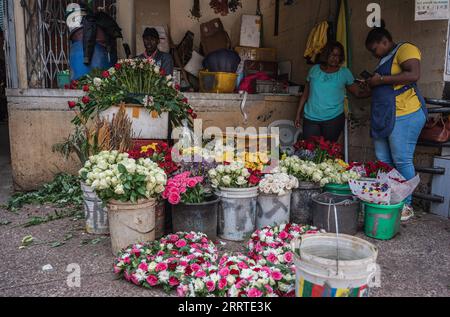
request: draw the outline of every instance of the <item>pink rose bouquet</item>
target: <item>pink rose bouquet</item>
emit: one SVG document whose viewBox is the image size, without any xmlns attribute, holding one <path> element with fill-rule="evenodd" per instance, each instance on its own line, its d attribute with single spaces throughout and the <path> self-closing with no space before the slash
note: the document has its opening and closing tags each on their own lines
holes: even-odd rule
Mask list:
<svg viewBox="0 0 450 317">
<path fill-rule="evenodd" d="M 168 200 L 170 204 L 175 205 L 182 203 L 187 203 L 191 204 L 200 203 L 204 202 L 206 198 L 206 193 L 202 184 L 204 180 L 203 177 L 191 177 L 191 172 L 186 172 L 177 175 L 172 178 L 168 180 L 166 188 L 162 196 L 163 198 Z"/>
</svg>

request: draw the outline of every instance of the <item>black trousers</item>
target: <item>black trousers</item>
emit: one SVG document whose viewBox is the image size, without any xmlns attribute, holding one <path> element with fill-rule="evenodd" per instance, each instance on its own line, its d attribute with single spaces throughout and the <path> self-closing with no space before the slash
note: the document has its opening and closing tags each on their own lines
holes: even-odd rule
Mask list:
<svg viewBox="0 0 450 317">
<path fill-rule="evenodd" d="M 310 138 L 314 136 L 318 137 L 322 136 L 328 141 L 333 142 L 337 142 L 345 128 L 345 114 L 343 114 L 332 120 L 324 121 L 314 121 L 304 118 L 303 131 L 303 135 L 305 140 Z"/>
</svg>

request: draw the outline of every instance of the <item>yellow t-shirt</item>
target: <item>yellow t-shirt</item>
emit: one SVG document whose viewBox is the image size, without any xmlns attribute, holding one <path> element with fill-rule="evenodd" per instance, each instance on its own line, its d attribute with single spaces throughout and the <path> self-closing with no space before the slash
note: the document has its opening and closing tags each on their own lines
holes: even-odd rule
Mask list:
<svg viewBox="0 0 450 317">
<path fill-rule="evenodd" d="M 421 107 L 421 103 L 414 89 L 410 89 L 396 98 L 397 108 L 397 117 L 404 116 L 418 111 Z M 401 64 L 407 61 L 412 59 L 416 59 L 421 60 L 421 53 L 419 49 L 414 45 L 406 43 L 400 47 L 395 56 L 391 71 L 392 75 L 399 75 L 402 71 Z M 398 90 L 404 87 L 404 85 L 397 85 L 394 90 Z"/>
</svg>

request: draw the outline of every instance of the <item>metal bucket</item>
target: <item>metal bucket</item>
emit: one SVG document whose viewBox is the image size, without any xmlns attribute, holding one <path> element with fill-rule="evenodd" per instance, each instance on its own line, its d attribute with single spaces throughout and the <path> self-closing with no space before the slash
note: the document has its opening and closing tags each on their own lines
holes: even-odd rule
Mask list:
<svg viewBox="0 0 450 317">
<path fill-rule="evenodd" d="M 378 249 L 373 245 L 361 239 L 347 235 L 323 234 L 318 234 L 314 235 L 307 235 L 293 242 L 293 247 L 295 250 L 295 257 L 294 261 L 296 268 L 296 293 L 297 297 L 368 297 L 370 288 L 375 286 L 379 281 L 379 268 L 376 263 L 378 255 Z"/>
<path fill-rule="evenodd" d="M 319 185 L 315 183 L 309 182 L 300 182 L 299 188 L 293 190 L 291 201 L 291 212 L 290 219 L 292 223 L 304 225 L 308 225 L 312 224 L 312 214 L 311 210 L 312 206 L 312 198 L 313 198 L 322 193 L 322 191 Z"/>
<path fill-rule="evenodd" d="M 97 195 L 93 189 L 89 186 L 82 182 L 81 183 L 81 188 L 83 193 L 84 205 L 85 216 L 86 222 L 86 230 L 89 234 L 102 235 L 109 234 L 109 225 L 108 220 L 107 209 Z"/>
<path fill-rule="evenodd" d="M 257 229 L 261 229 L 270 226 L 276 226 L 289 223 L 290 221 L 290 212 L 291 198 L 292 192 L 290 192 L 285 195 L 281 196 L 275 195 L 268 195 L 262 194 L 258 197 L 257 212 L 256 225 Z"/>
<path fill-rule="evenodd" d="M 155 240 L 155 216 L 156 200 L 146 200 L 144 201 L 139 201 L 136 205 L 130 202 L 124 203 L 117 201 L 110 201 L 108 204 L 108 211 L 112 248 L 113 252 L 115 255 L 122 250 L 133 244 L 137 243 L 150 242 Z"/>
<path fill-rule="evenodd" d="M 336 223 L 334 205 L 336 207 L 338 222 L 339 233 L 351 235 L 356 235 L 358 231 L 360 209 L 361 205 L 359 200 L 353 196 L 338 195 L 330 193 L 325 193 L 313 198 L 313 206 L 312 210 L 313 214 L 313 226 L 331 233 L 336 233 Z"/>
<path fill-rule="evenodd" d="M 218 211 L 219 207 L 220 198 L 213 196 L 207 202 L 200 204 L 181 204 L 172 206 L 172 210 L 173 232 L 200 232 L 206 234 L 210 240 L 215 241 L 217 240 Z"/>
<path fill-rule="evenodd" d="M 221 199 L 219 210 L 219 214 L 218 227 L 219 237 L 225 240 L 240 242 L 244 241 L 250 237 L 256 229 L 256 215 L 258 194 L 258 190 L 257 186 L 252 188 L 238 189 L 225 189 L 221 188 L 217 194 Z"/>
</svg>

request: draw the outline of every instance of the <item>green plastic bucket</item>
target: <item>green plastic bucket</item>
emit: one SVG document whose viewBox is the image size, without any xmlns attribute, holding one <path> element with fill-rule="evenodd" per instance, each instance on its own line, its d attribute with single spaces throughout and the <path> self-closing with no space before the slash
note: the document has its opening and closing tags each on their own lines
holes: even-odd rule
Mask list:
<svg viewBox="0 0 450 317">
<path fill-rule="evenodd" d="M 339 195 L 353 195 L 353 194 L 350 188 L 350 186 L 347 182 L 347 184 L 327 184 L 324 189 L 325 192 L 334 194 Z"/>
<path fill-rule="evenodd" d="M 57 82 L 58 88 L 62 89 L 66 86 L 64 85 L 69 85 L 71 82 L 70 77 L 70 73 L 68 72 L 63 72 L 65 71 L 57 73 Z"/>
<path fill-rule="evenodd" d="M 365 229 L 365 234 L 369 237 L 380 240 L 390 240 L 395 237 L 398 233 L 400 229 L 401 220 L 401 216 L 404 205 L 403 203 L 396 205 L 381 205 L 371 204 L 364 202 L 363 203 L 365 211 L 365 221 L 364 225 Z"/>
</svg>

